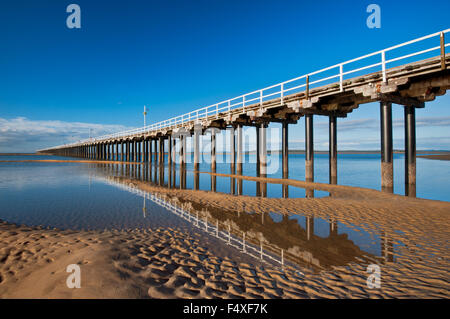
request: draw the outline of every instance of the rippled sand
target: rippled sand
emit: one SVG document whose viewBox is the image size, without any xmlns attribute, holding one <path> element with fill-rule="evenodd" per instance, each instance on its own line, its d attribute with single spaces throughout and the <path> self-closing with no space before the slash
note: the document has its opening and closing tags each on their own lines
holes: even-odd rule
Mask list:
<svg viewBox="0 0 450 319">
<path fill-rule="evenodd" d="M 224 297 L 229 298 L 244 298 L 308 297 L 308 292 L 292 280 L 304 280 L 288 270 L 284 273 L 277 269 L 257 267 L 247 263 L 236 263 L 228 258 L 222 259 L 211 255 L 206 248 L 202 246 L 200 237 L 190 237 L 174 229 L 136 230 L 128 231 L 80 232 L 39 229 L 12 225 L 3 222 L 0 226 L 1 233 L 0 264 L 0 297 L 5 298 L 189 298 L 195 297 L 208 298 Z M 65 283 L 68 275 L 65 271 L 67 264 L 80 264 L 82 276 L 80 289 L 68 289 Z"/>
</svg>

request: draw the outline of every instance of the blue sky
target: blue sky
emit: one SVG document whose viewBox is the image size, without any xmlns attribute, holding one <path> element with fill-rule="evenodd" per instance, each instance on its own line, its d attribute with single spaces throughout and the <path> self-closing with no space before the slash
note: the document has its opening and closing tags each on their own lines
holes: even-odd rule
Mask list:
<svg viewBox="0 0 450 319">
<path fill-rule="evenodd" d="M 27 152 L 86 137 L 127 128 L 143 126 L 142 108 L 144 104 L 150 107 L 147 123 L 155 122 L 250 91 L 276 83 L 383 48 L 450 27 L 448 16 L 450 9 L 449 1 L 277 1 L 212 0 L 208 1 L 150 1 L 42 0 L 38 1 L 8 0 L 0 3 L 0 152 Z M 348 118 L 339 121 L 338 140 L 340 149 L 379 149 L 378 104 L 367 104 L 352 112 Z M 450 99 L 448 95 L 427 104 L 426 108 L 418 111 L 417 144 L 419 149 L 450 149 Z M 71 2 L 81 6 L 81 29 L 67 29 L 66 24 L 66 8 Z M 327 118 L 316 116 L 315 141 L 317 149 L 327 149 Z M 403 148 L 402 108 L 394 105 L 394 147 Z M 366 8 L 372 2 L 381 7 L 381 29 L 368 29 Z M 290 129 L 290 146 L 297 149 L 303 147 L 304 125 L 301 121 Z"/>
</svg>

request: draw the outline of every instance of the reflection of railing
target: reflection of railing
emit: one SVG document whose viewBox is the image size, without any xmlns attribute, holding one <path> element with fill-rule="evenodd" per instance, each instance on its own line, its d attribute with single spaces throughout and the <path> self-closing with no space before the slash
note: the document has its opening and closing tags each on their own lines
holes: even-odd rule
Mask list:
<svg viewBox="0 0 450 319">
<path fill-rule="evenodd" d="M 263 262 L 270 262 L 281 265 L 283 268 L 285 264 L 284 255 L 284 250 L 280 248 L 280 257 L 279 259 L 266 251 L 263 246 L 262 241 L 258 247 L 246 240 L 246 234 L 244 231 L 241 239 L 232 232 L 230 223 L 221 229 L 227 229 L 227 231 L 221 230 L 219 221 L 217 219 L 215 225 L 208 222 L 208 218 L 205 214 L 205 220 L 200 219 L 197 211 L 195 216 L 192 215 L 186 205 L 177 205 L 176 203 L 172 203 L 164 197 L 160 195 L 147 192 L 136 187 L 131 183 L 128 185 L 121 183 L 114 182 L 110 177 L 105 180 L 108 184 L 135 194 L 151 201 L 180 217 L 192 224 L 196 227 L 210 235 L 225 242 L 228 245 L 237 249 L 246 254 Z"/>
<path fill-rule="evenodd" d="M 166 186 L 162 186 L 149 181 L 148 177 L 153 175 L 153 166 L 142 167 L 131 164 L 124 165 L 106 164 L 97 166 L 103 168 L 98 176 L 102 180 L 106 180 L 114 185 L 130 184 L 135 189 L 145 190 L 150 193 L 164 194 L 160 198 L 190 214 L 189 220 L 196 225 L 195 221 L 202 219 L 198 226 L 203 230 L 207 229 L 213 235 L 221 228 L 227 235 L 227 229 L 240 240 L 232 242 L 241 249 L 247 248 L 249 243 L 260 249 L 250 249 L 253 255 L 260 255 L 261 243 L 265 252 L 271 254 L 284 263 L 288 262 L 292 265 L 296 265 L 316 271 L 320 271 L 336 265 L 344 265 L 356 260 L 372 260 L 372 254 L 361 250 L 355 243 L 342 233 L 338 236 L 336 220 L 323 220 L 330 224 L 329 237 L 322 237 L 314 235 L 314 215 L 301 213 L 298 216 L 306 219 L 306 227 L 302 226 L 299 220 L 292 222 L 288 215 L 284 215 L 281 221 L 277 221 L 272 218 L 265 221 L 265 213 L 258 214 L 246 213 L 242 210 L 233 212 L 223 207 L 216 206 L 206 210 L 194 207 L 195 203 L 188 200 L 179 199 L 171 195 Z M 144 169 L 142 176 L 133 169 L 135 167 Z M 228 238 L 222 232 L 221 237 Z M 129 187 L 123 190 L 132 191 Z M 217 226 L 217 219 L 221 224 Z M 331 244 L 334 249 L 329 249 Z M 206 226 L 204 221 L 209 222 Z"/>
<path fill-rule="evenodd" d="M 98 141 L 121 137 L 129 136 L 178 127 L 190 122 L 199 123 L 203 120 L 223 118 L 229 112 L 236 110 L 244 113 L 247 107 L 257 105 L 263 106 L 263 103 L 275 99 L 280 99 L 281 105 L 289 95 L 304 92 L 307 98 L 310 90 L 317 84 L 326 85 L 329 81 L 333 80 L 339 92 L 343 92 L 346 85 L 345 77 L 351 74 L 353 76 L 359 72 L 374 69 L 381 73 L 382 81 L 386 82 L 388 77 L 387 68 L 395 62 L 418 56 L 422 56 L 427 53 L 431 52 L 440 51 L 441 61 L 445 66 L 445 48 L 450 46 L 450 43 L 445 43 L 444 35 L 450 32 L 450 29 L 441 31 L 359 57 L 303 75 L 287 81 L 273 85 L 245 94 L 178 116 L 143 127 L 116 133 L 106 135 L 95 138 L 94 141 Z M 428 39 L 436 39 L 436 43 L 441 45 L 424 44 L 421 50 L 414 49 L 413 45 L 417 43 L 422 43 Z M 75 143 L 53 147 L 47 150 L 63 147 L 73 146 L 88 142 L 92 142 L 92 139 L 87 139 Z M 413 50 L 407 54 L 401 53 L 394 54 L 395 50 L 401 48 L 407 48 Z M 386 53 L 392 53 L 393 57 L 387 58 Z M 369 59 L 374 57 L 377 59 L 375 63 Z M 311 79 L 312 76 L 318 76 L 318 79 Z M 356 62 L 363 64 L 355 67 Z M 421 60 L 415 59 L 414 63 Z M 344 67 L 348 68 L 344 72 Z M 331 75 L 327 73 L 332 71 Z"/>
</svg>

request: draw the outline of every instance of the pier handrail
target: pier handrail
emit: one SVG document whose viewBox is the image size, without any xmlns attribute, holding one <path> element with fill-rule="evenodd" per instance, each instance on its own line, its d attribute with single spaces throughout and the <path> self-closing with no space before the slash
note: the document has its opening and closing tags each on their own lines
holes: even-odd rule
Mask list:
<svg viewBox="0 0 450 319">
<path fill-rule="evenodd" d="M 171 128 L 193 121 L 197 123 L 213 115 L 219 116 L 220 113 L 240 109 L 244 111 L 247 105 L 260 103 L 262 107 L 262 103 L 268 98 L 280 97 L 282 103 L 286 93 L 292 94 L 301 89 L 308 91 L 312 85 L 325 82 L 334 79 L 338 79 L 340 91 L 344 91 L 344 87 L 345 81 L 344 76 L 376 67 L 381 67 L 382 76 L 383 82 L 387 82 L 386 71 L 387 66 L 397 61 L 403 60 L 434 51 L 449 47 L 450 43 L 445 44 L 445 34 L 450 32 L 450 28 L 442 31 L 437 32 L 377 51 L 343 62 L 315 71 L 302 75 L 292 79 L 244 94 L 180 115 L 155 123 L 142 127 L 115 133 L 107 134 L 99 137 L 86 139 L 41 150 L 42 151 L 75 146 L 90 142 L 94 142 L 135 135 L 140 134 L 144 134 Z M 439 45 L 430 47 L 403 55 L 386 59 L 386 53 L 391 52 L 396 49 L 405 47 L 437 36 L 440 40 Z M 344 67 L 352 63 L 370 58 L 379 55 L 380 58 L 378 62 L 361 66 L 355 69 L 344 70 Z M 338 73 L 327 75 L 310 82 L 309 77 L 337 69 Z M 297 84 L 292 87 L 287 87 L 288 85 L 304 79 L 304 83 Z M 266 91 L 276 89 L 273 93 Z M 421 59 L 413 61 L 417 63 Z"/>
</svg>

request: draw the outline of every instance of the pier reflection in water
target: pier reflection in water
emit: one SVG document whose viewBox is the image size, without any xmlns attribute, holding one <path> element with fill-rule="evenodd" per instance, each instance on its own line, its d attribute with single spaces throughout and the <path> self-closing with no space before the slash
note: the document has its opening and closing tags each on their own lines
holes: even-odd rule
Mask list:
<svg viewBox="0 0 450 319">
<path fill-rule="evenodd" d="M 190 222 L 197 228 L 262 261 L 283 265 L 288 262 L 315 270 L 325 269 L 335 266 L 345 265 L 351 262 L 394 262 L 394 246 L 387 233 L 377 234 L 343 224 L 336 220 L 326 220 L 310 215 L 282 215 L 275 212 L 259 214 L 248 212 L 236 212 L 214 207 L 205 207 L 193 202 L 186 201 L 170 195 L 156 192 L 158 187 L 177 189 L 188 188 L 188 177 L 193 179 L 191 189 L 206 189 L 200 185 L 209 181 L 208 191 L 216 191 L 218 179 L 227 179 L 230 186 L 229 194 L 242 194 L 245 182 L 252 182 L 236 178 L 226 178 L 213 175 L 203 174 L 206 178 L 200 179 L 201 174 L 183 169 L 170 169 L 161 166 L 122 164 L 99 164 L 103 177 L 111 184 L 144 197 L 143 212 L 149 214 L 145 209 L 145 199 L 150 200 L 171 211 Z M 268 196 L 264 188 L 270 183 L 254 182 L 256 196 Z M 140 188 L 144 185 L 156 186 L 156 191 L 146 191 Z M 315 190 L 308 190 L 304 193 L 312 192 L 313 197 Z"/>
<path fill-rule="evenodd" d="M 187 169 L 186 166 L 164 166 L 144 164 L 121 164 L 109 164 L 117 167 L 116 174 L 149 182 L 155 185 L 171 188 L 200 190 L 225 193 L 228 194 L 275 198 L 317 198 L 331 196 L 328 192 L 311 188 L 305 188 L 281 184 L 250 180 L 244 178 L 223 176 L 214 172 L 203 172 Z M 264 175 L 257 174 L 260 177 L 264 177 Z"/>
</svg>

